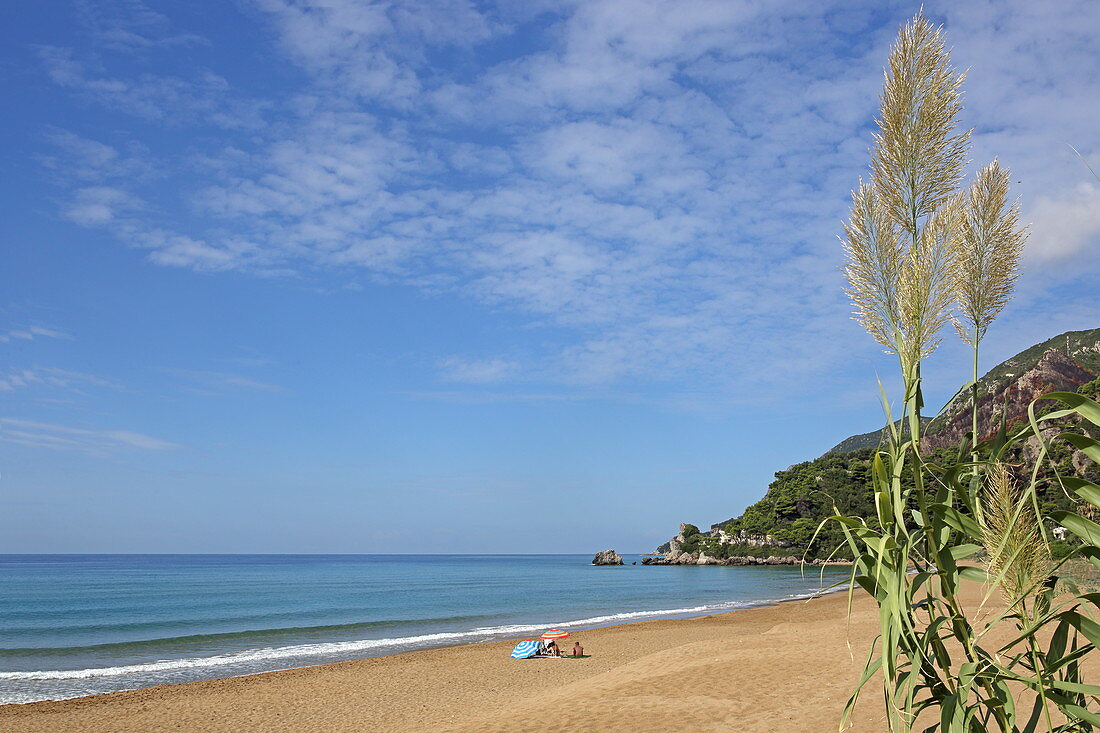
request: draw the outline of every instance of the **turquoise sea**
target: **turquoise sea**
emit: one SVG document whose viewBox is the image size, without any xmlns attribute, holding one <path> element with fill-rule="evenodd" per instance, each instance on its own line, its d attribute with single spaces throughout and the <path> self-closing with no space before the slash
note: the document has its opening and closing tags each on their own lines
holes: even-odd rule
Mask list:
<svg viewBox="0 0 1100 733">
<path fill-rule="evenodd" d="M 548 627 L 563 627 L 575 633 L 594 627 L 648 619 L 701 615 L 806 597 L 823 586 L 819 568 L 777 567 L 693 567 L 632 565 L 593 567 L 589 555 L 0 555 L 0 704 L 64 698 L 170 683 L 217 678 L 396 653 L 421 648 L 536 635 Z M 826 568 L 824 586 L 847 576 L 844 568 Z"/>
</svg>

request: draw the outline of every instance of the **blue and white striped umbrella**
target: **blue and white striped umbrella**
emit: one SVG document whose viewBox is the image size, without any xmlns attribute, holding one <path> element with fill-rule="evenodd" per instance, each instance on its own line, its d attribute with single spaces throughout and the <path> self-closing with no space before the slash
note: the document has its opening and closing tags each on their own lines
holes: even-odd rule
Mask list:
<svg viewBox="0 0 1100 733">
<path fill-rule="evenodd" d="M 524 659 L 533 656 L 538 650 L 540 646 L 538 640 L 525 640 L 518 643 L 511 654 L 512 659 Z"/>
</svg>

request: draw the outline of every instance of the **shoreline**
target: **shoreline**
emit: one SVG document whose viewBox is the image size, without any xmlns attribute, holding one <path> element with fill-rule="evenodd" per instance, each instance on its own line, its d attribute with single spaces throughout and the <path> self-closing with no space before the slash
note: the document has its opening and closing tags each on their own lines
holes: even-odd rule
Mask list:
<svg viewBox="0 0 1100 733">
<path fill-rule="evenodd" d="M 783 599 L 767 605 L 689 617 L 628 622 L 575 632 L 590 658 L 516 661 L 507 657 L 515 638 L 425 649 L 378 657 L 51 701 L 0 706 L 0 727 L 35 733 L 39 731 L 280 730 L 527 730 L 533 726 L 548 730 L 666 730 L 691 721 L 705 727 L 722 721 L 738 730 L 772 730 L 775 719 L 811 730 L 834 730 L 861 663 L 860 654 L 878 626 L 870 599 L 856 595 L 851 625 L 846 620 L 846 597 L 837 590 L 811 599 Z M 627 701 L 650 709 L 641 724 Z M 872 701 L 866 727 L 852 730 L 878 730 Z M 546 726 L 545 720 L 561 721 L 561 727 Z"/>
<path fill-rule="evenodd" d="M 124 692 L 134 692 L 147 689 L 242 678 L 257 675 L 294 671 L 350 662 L 356 662 L 436 650 L 506 642 L 514 644 L 528 635 L 547 626 L 531 624 L 530 628 L 480 632 L 476 630 L 443 633 L 454 634 L 460 638 L 370 654 L 369 647 L 363 649 L 361 654 L 351 658 L 323 660 L 289 666 L 157 684 L 22 702 L 0 703 L 0 711 L 8 707 L 78 700 Z M 552 624 L 575 634 L 584 634 L 597 630 L 663 620 L 675 621 L 742 612 L 789 603 L 802 602 L 847 591 L 846 581 L 842 586 L 784 597 L 751 601 L 729 601 L 705 607 L 677 609 L 657 609 L 646 611 L 630 611 Z M 419 637 L 396 637 L 390 646 L 399 647 L 405 642 Z M 87 670 L 46 670 L 47 673 L 75 673 Z M 136 667 L 161 664 L 159 660 L 127 666 Z M 386 640 L 362 640 L 367 643 Z M 250 650 L 243 650 L 231 654 L 246 653 Z M 294 648 L 294 645 L 277 649 Z M 337 644 L 354 642 L 332 642 Z M 216 659 L 222 655 L 211 655 Z"/>
</svg>

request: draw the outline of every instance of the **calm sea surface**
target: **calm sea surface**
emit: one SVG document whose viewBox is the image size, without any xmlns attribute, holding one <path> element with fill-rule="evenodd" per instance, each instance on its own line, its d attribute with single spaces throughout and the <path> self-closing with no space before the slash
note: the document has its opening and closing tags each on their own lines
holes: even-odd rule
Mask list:
<svg viewBox="0 0 1100 733">
<path fill-rule="evenodd" d="M 819 570 L 782 567 L 592 567 L 588 555 L 453 556 L 391 555 L 0 555 L 0 704 L 55 699 L 163 684 L 224 677 L 402 652 L 418 648 L 532 636 L 554 625 L 575 632 L 598 626 L 652 618 L 700 615 L 806 596 L 822 586 Z M 826 568 L 825 586 L 847 577 L 844 568 Z"/>
</svg>

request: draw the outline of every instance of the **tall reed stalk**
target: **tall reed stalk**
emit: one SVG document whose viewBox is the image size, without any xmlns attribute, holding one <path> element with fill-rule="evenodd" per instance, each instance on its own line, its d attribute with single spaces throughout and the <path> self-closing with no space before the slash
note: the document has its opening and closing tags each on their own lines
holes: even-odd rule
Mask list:
<svg viewBox="0 0 1100 733">
<path fill-rule="evenodd" d="M 879 608 L 879 631 L 842 720 L 842 728 L 865 684 L 880 676 L 889 729 L 908 731 L 920 720 L 933 723 L 925 730 L 974 733 L 981 731 L 1079 731 L 1100 725 L 1100 714 L 1088 707 L 1100 688 L 1083 682 L 1079 661 L 1100 643 L 1100 624 L 1091 619 L 1084 607 L 1100 607 L 1100 594 L 1082 595 L 1056 605 L 1054 590 L 1058 565 L 1051 562 L 1038 502 L 1039 468 L 1049 446 L 1039 423 L 1074 413 L 1100 426 L 1100 405 L 1079 396 L 1058 395 L 1070 408 L 1031 420 L 1027 428 L 981 440 L 977 417 L 978 345 L 1010 298 L 1026 233 L 1019 225 L 1018 206 L 1007 203 L 1009 175 L 996 161 L 981 170 L 965 191 L 961 186 L 970 133 L 958 129 L 963 77 L 952 68 L 942 31 L 920 14 L 901 29 L 886 66 L 869 178 L 853 192 L 851 214 L 844 226 L 845 274 L 857 321 L 899 361 L 904 393 L 902 419 L 896 422 L 884 395 L 889 441 L 871 461 L 875 517 L 846 517 L 836 510 L 828 520 L 840 525 L 853 560 L 849 600 L 858 588 L 871 595 Z M 936 349 L 949 319 L 972 349 L 970 460 L 941 465 L 930 462 L 921 451 L 921 365 Z M 987 600 L 999 590 L 1006 607 L 990 620 L 979 621 L 959 599 L 964 580 L 988 584 Z M 1100 524 L 1063 512 L 1053 517 L 1086 541 L 1082 554 L 1100 567 Z M 1026 484 L 1017 485 L 1006 459 L 1028 435 L 1036 438 L 1041 449 Z M 1062 478 L 1063 486 L 1100 507 L 1100 487 Z M 1072 433 L 1058 439 L 1087 447 L 1093 460 L 1100 461 L 1100 441 Z M 990 633 L 1002 624 L 1012 624 L 1014 641 L 988 649 Z"/>
<path fill-rule="evenodd" d="M 1008 204 L 1009 172 L 995 160 L 979 171 L 969 189 L 962 219 L 952 283 L 957 308 L 953 320 L 957 333 L 972 349 L 971 410 L 971 457 L 976 463 L 980 429 L 978 422 L 979 378 L 979 346 L 989 327 L 1008 302 L 1019 272 L 1019 261 L 1027 236 L 1026 230 L 1019 225 L 1019 203 Z"/>
<path fill-rule="evenodd" d="M 888 59 L 872 153 L 870 182 L 861 185 L 853 195 L 852 215 L 845 227 L 848 293 L 856 307 L 856 319 L 891 353 L 897 354 L 903 377 L 910 438 L 914 449 L 919 452 L 921 399 L 920 362 L 934 352 L 940 341 L 939 332 L 948 319 L 951 300 L 950 282 L 960 211 L 958 188 L 969 147 L 969 131 L 957 132 L 963 76 L 952 68 L 942 32 L 920 14 L 902 29 Z"/>
</svg>

